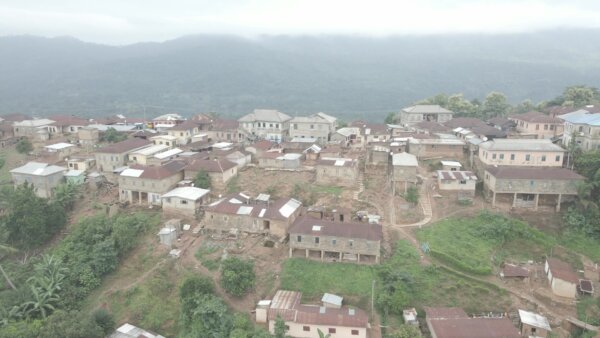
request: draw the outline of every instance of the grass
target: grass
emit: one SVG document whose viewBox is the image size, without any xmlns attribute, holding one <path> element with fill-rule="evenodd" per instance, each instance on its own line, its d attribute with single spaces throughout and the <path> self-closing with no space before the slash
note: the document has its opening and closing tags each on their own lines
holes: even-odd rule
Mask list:
<svg viewBox="0 0 600 338">
<path fill-rule="evenodd" d="M 202 265 L 208 269 L 208 270 L 213 271 L 217 270 L 220 266 L 220 261 L 221 261 L 220 257 L 209 257 L 220 251 L 221 247 L 217 243 L 209 242 L 204 242 L 197 250 L 195 254 L 196 259 L 200 261 Z"/>
<path fill-rule="evenodd" d="M 316 192 L 317 193 L 323 193 L 335 195 L 337 197 L 338 197 L 342 194 L 343 190 L 343 188 L 342 187 L 332 186 L 325 186 L 315 185 L 311 187 L 312 191 Z"/>
<path fill-rule="evenodd" d="M 10 146 L 0 150 L 0 157 L 4 162 L 0 170 L 0 182 L 10 182 L 12 179 L 10 172 L 10 170 L 14 169 L 20 163 L 24 161 L 28 156 L 24 154 L 21 154 L 16 151 L 14 146 Z"/>
<path fill-rule="evenodd" d="M 174 336 L 177 332 L 177 323 L 179 316 L 179 311 L 178 288 L 177 282 L 182 276 L 183 272 L 176 269 L 174 260 L 157 270 L 143 282 L 129 289 L 115 292 L 110 295 L 107 300 L 108 305 L 115 318 L 122 320 L 126 319 L 150 330 L 163 333 L 166 336 Z"/>
<path fill-rule="evenodd" d="M 583 232 L 575 230 L 570 230 L 564 232 L 559 238 L 560 244 L 572 251 L 582 254 L 586 256 L 592 260 L 596 262 L 600 262 L 600 241 L 599 241 L 592 237 L 584 234 Z"/>
<path fill-rule="evenodd" d="M 494 265 L 498 265 L 507 259 L 520 261 L 533 259 L 540 260 L 556 243 L 555 239 L 522 222 L 492 214 L 468 218 L 458 218 L 444 220 L 417 232 L 417 237 L 420 242 L 428 242 L 431 249 L 432 256 L 464 272 L 484 275 L 492 273 Z M 506 242 L 501 239 L 503 235 L 494 232 L 503 226 L 509 234 L 514 231 L 516 235 L 508 235 Z"/>
<path fill-rule="evenodd" d="M 589 324 L 598 326 L 600 323 L 600 298 L 585 297 L 577 303 L 577 313 L 578 319 L 588 323 Z"/>
</svg>

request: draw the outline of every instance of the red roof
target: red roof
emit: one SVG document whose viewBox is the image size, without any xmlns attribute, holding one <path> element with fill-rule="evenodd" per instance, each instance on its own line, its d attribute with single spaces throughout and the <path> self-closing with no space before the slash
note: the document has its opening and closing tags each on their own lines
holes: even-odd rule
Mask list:
<svg viewBox="0 0 600 338">
<path fill-rule="evenodd" d="M 578 282 L 578 277 L 569 264 L 555 258 L 547 258 L 547 262 L 550 270 L 552 274 L 553 278 L 557 278 L 566 281 L 577 284 Z"/>
<path fill-rule="evenodd" d="M 188 120 L 184 122 L 176 125 L 168 129 L 171 130 L 184 131 L 191 130 L 198 127 L 198 121 Z"/>
<path fill-rule="evenodd" d="M 352 160 L 346 159 L 344 162 L 343 159 L 335 160 L 337 159 L 321 159 L 316 162 L 317 165 L 334 166 L 338 166 L 343 167 L 341 166 L 348 167 L 352 167 L 356 166 L 357 161 L 356 160 Z M 335 165 L 337 164 L 335 163 L 339 164 L 341 165 Z"/>
<path fill-rule="evenodd" d="M 62 126 L 86 126 L 90 124 L 89 120 L 75 116 L 71 115 L 55 115 L 48 118 L 54 121 L 53 125 Z"/>
<path fill-rule="evenodd" d="M 12 114 L 8 114 L 0 117 L 6 121 L 15 122 L 21 122 L 25 120 L 31 120 L 32 118 L 33 117 L 24 114 L 18 113 L 14 113 Z"/>
<path fill-rule="evenodd" d="M 218 118 L 214 120 L 213 125 L 213 130 L 221 131 L 222 130 L 230 130 L 237 129 L 239 126 L 239 121 L 230 119 L 224 119 Z"/>
<path fill-rule="evenodd" d="M 429 121 L 423 121 L 418 123 L 414 124 L 414 127 L 418 129 L 430 131 L 428 132 L 447 132 L 451 130 L 452 129 L 448 127 L 437 122 Z"/>
<path fill-rule="evenodd" d="M 524 278 L 529 277 L 529 270 L 525 268 L 516 265 L 510 264 L 505 264 L 502 271 L 504 277 L 509 277 L 507 278 L 515 277 L 519 277 Z"/>
<path fill-rule="evenodd" d="M 543 113 L 536 111 L 531 111 L 526 113 L 510 116 L 510 119 L 524 121 L 534 123 L 551 123 L 562 124 L 563 122 L 561 119 L 547 115 Z"/>
<path fill-rule="evenodd" d="M 123 153 L 138 149 L 148 145 L 153 144 L 150 141 L 138 138 L 133 138 L 106 146 L 102 148 L 96 150 L 97 153 Z"/>
<path fill-rule="evenodd" d="M 167 163 L 160 166 L 155 166 L 133 165 L 129 167 L 133 169 L 143 170 L 143 173 L 139 177 L 141 178 L 158 180 L 173 176 L 177 174 L 183 170 L 185 166 L 185 162 L 176 160 Z"/>
<path fill-rule="evenodd" d="M 464 318 L 442 319 L 433 319 L 430 321 L 431 329 L 437 338 L 520 338 L 521 336 L 519 332 L 510 319 L 504 317 L 502 318 Z"/>
<path fill-rule="evenodd" d="M 452 129 L 460 127 L 469 129 L 473 127 L 483 127 L 483 126 L 487 127 L 487 124 L 483 121 L 479 119 L 475 118 L 461 117 L 457 117 L 459 118 L 454 118 L 444 123 L 444 125 Z"/>
<path fill-rule="evenodd" d="M 426 319 L 439 319 L 460 318 L 469 318 L 466 312 L 462 308 L 454 307 L 423 307 L 426 314 Z"/>
<path fill-rule="evenodd" d="M 539 179 L 562 180 L 583 180 L 584 177 L 569 169 L 558 167 L 550 167 L 546 168 L 538 167 L 502 166 L 489 166 L 485 169 L 493 176 L 502 179 Z"/>
<path fill-rule="evenodd" d="M 268 140 L 262 140 L 253 144 L 252 147 L 253 147 L 259 150 L 268 150 L 272 148 L 277 144 L 273 142 Z"/>
<path fill-rule="evenodd" d="M 297 234 L 316 235 L 363 239 L 374 241 L 381 241 L 383 238 L 382 226 L 378 224 L 373 224 L 353 222 L 337 222 L 306 216 L 301 216 L 291 225 L 288 231 L 291 234 Z M 313 231 L 313 226 L 320 226 L 320 231 Z"/>
</svg>

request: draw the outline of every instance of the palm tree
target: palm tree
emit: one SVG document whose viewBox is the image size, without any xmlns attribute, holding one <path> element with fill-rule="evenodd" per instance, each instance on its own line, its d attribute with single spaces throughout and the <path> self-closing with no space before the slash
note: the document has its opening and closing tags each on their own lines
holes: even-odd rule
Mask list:
<svg viewBox="0 0 600 338">
<path fill-rule="evenodd" d="M 39 313 L 42 317 L 42 318 L 46 318 L 51 312 L 55 310 L 54 303 L 58 302 L 59 298 L 56 296 L 48 294 L 42 290 L 31 285 L 31 290 L 34 298 L 33 300 L 25 303 L 21 306 L 25 309 L 25 315 L 29 317 L 35 315 Z"/>
<path fill-rule="evenodd" d="M 323 333 L 320 329 L 317 329 L 319 337 L 320 338 L 330 338 L 331 336 L 331 334 L 327 333 L 328 334 Z"/>
</svg>

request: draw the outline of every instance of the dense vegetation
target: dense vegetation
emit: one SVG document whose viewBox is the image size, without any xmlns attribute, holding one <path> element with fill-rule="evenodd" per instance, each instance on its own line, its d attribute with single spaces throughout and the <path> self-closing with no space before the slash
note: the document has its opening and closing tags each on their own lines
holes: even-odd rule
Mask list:
<svg viewBox="0 0 600 338">
<path fill-rule="evenodd" d="M 357 118 L 382 120 L 389 111 L 396 111 L 422 98 L 444 92 L 449 93 L 463 92 L 465 97 L 482 99 L 494 90 L 505 93 L 512 103 L 528 99 L 539 101 L 560 93 L 565 86 L 576 84 L 600 85 L 599 53 L 600 37 L 597 30 L 564 30 L 528 34 L 411 36 L 383 38 L 345 37 L 313 37 L 267 36 L 252 40 L 222 36 L 195 36 L 159 43 L 148 43 L 114 47 L 85 43 L 68 38 L 4 37 L 0 39 L 1 71 L 5 84 L 0 91 L 0 113 L 31 112 L 38 114 L 71 113 L 91 116 L 119 112 L 131 115 L 154 115 L 175 109 L 184 114 L 191 114 L 200 111 L 217 111 L 228 115 L 239 116 L 257 107 L 276 107 L 293 115 L 321 111 L 332 113 L 346 120 Z"/>
<path fill-rule="evenodd" d="M 211 178 L 208 173 L 204 170 L 203 170 L 198 171 L 198 172 L 194 178 L 194 186 L 199 188 L 206 189 L 210 189 L 212 185 Z"/>
<path fill-rule="evenodd" d="M 251 261 L 245 260 L 235 257 L 231 257 L 222 261 L 221 266 L 221 285 L 225 291 L 234 296 L 241 297 L 250 291 L 254 286 L 256 278 L 254 267 L 254 263 Z"/>
</svg>

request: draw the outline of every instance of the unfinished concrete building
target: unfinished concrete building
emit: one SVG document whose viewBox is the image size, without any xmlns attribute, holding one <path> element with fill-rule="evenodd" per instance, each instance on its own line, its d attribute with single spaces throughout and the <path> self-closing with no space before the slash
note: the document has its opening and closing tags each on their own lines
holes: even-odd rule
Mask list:
<svg viewBox="0 0 600 338">
<path fill-rule="evenodd" d="M 292 225 L 289 230 L 289 254 L 292 258 L 295 251 L 301 251 L 308 258 L 317 258 L 323 261 L 337 261 L 380 263 L 380 248 L 383 234 L 381 225 L 355 222 L 339 222 L 315 218 L 307 216 L 300 216 Z"/>
<path fill-rule="evenodd" d="M 513 208 L 532 208 L 536 211 L 540 205 L 550 205 L 556 208 L 556 211 L 560 211 L 560 206 L 566 197 L 571 198 L 577 195 L 577 187 L 585 178 L 573 171 L 564 168 L 546 167 L 536 167 L 490 166 L 486 168 L 484 175 L 484 189 L 487 194 L 491 198 L 493 207 L 500 200 L 511 204 Z"/>
</svg>

